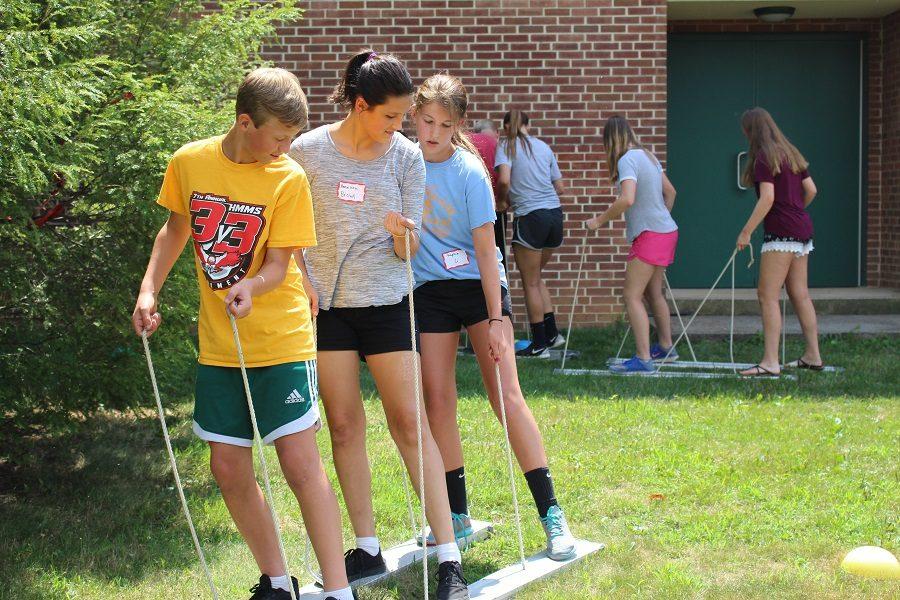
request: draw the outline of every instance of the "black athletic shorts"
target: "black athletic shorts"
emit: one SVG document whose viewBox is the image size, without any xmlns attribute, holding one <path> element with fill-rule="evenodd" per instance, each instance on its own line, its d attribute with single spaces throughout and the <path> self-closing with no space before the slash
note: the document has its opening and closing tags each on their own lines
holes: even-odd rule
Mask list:
<svg viewBox="0 0 900 600">
<path fill-rule="evenodd" d="M 353 350 L 358 352 L 361 357 L 391 352 L 412 350 L 410 335 L 409 310 L 408 296 L 395 305 L 374 306 L 354 308 L 332 308 L 328 310 L 320 310 L 317 320 L 317 351 L 336 351 Z"/>
<path fill-rule="evenodd" d="M 489 319 L 486 301 L 480 280 L 440 280 L 426 283 L 418 287 L 414 293 L 416 319 L 422 333 L 447 333 L 458 332 L 463 325 L 467 327 Z M 511 318 L 512 313 L 509 292 L 501 286 L 501 313 Z"/>
<path fill-rule="evenodd" d="M 552 209 L 538 209 L 520 217 L 515 217 L 513 221 L 513 230 L 512 243 L 521 245 L 532 250 L 553 249 L 561 246 L 563 241 L 563 217 L 561 207 Z"/>
</svg>

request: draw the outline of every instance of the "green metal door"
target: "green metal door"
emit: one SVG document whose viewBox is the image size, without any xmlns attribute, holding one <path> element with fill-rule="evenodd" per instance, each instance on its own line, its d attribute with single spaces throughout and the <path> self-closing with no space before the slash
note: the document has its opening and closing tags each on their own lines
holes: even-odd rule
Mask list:
<svg viewBox="0 0 900 600">
<path fill-rule="evenodd" d="M 740 128 L 739 117 L 745 109 L 757 105 L 767 108 L 785 133 L 810 162 L 810 171 L 820 192 L 809 210 L 814 221 L 816 249 L 810 259 L 810 286 L 853 286 L 862 285 L 861 258 L 861 56 L 861 39 L 853 35 L 670 35 L 668 54 L 668 175 L 679 192 L 673 215 L 681 229 L 676 261 L 668 271 L 673 287 L 709 287 L 733 250 L 735 239 L 757 201 L 753 189 L 740 190 L 737 171 L 745 165 L 746 142 Z M 745 255 L 738 259 L 737 286 L 750 287 L 756 284 L 757 267 L 747 270 Z M 760 248 L 762 227 L 753 236 L 755 251 Z"/>
</svg>

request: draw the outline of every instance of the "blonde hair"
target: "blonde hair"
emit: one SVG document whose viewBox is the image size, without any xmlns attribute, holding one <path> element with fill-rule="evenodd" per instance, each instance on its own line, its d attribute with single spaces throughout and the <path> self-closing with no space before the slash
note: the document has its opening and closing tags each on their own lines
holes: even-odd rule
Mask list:
<svg viewBox="0 0 900 600">
<path fill-rule="evenodd" d="M 528 134 L 522 129 L 529 124 L 528 115 L 522 111 L 517 109 L 512 109 L 505 114 L 503 119 L 505 151 L 510 160 L 514 159 L 516 152 L 518 139 L 522 139 L 525 150 L 528 155 L 532 155 L 532 149 Z"/>
<path fill-rule="evenodd" d="M 767 163 L 773 175 L 778 175 L 781 171 L 782 164 L 786 161 L 793 173 L 799 173 L 808 168 L 808 162 L 800 152 L 784 135 L 778 127 L 769 113 L 764 108 L 756 107 L 744 112 L 741 118 L 741 125 L 749 143 L 748 160 L 742 176 L 742 184 L 749 187 L 754 184 L 754 174 L 756 161 L 761 158 Z"/>
<path fill-rule="evenodd" d="M 454 120 L 458 122 L 464 120 L 468 104 L 468 97 L 467 92 L 461 80 L 446 73 L 438 73 L 428 78 L 418 89 L 415 95 L 414 105 L 417 111 L 429 104 L 435 103 L 446 109 Z M 451 145 L 460 147 L 479 158 L 486 173 L 490 178 L 490 174 L 480 154 L 465 132 L 464 123 L 460 123 L 456 128 L 451 138 Z"/>
<path fill-rule="evenodd" d="M 293 73 L 281 68 L 259 68 L 252 71 L 245 77 L 238 90 L 236 100 L 236 116 L 243 114 L 249 115 L 255 126 L 260 127 L 271 117 L 275 117 L 282 123 L 289 126 L 304 128 L 308 122 L 308 108 L 307 101 L 299 80 Z"/>
<path fill-rule="evenodd" d="M 606 122 L 603 132 L 603 139 L 607 154 L 607 165 L 611 182 L 617 182 L 619 177 L 618 166 L 619 160 L 631 149 L 639 149 L 644 151 L 655 163 L 660 164 L 654 155 L 641 145 L 626 118 L 619 115 L 613 115 Z"/>
</svg>

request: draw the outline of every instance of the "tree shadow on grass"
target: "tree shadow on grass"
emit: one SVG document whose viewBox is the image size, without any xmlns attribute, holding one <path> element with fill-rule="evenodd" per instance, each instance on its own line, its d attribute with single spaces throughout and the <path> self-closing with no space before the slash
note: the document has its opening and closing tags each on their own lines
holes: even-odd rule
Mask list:
<svg viewBox="0 0 900 600">
<path fill-rule="evenodd" d="M 39 426 L 16 428 L 8 424 L 0 426 L 0 526 L 6 545 L 0 565 L 0 579 L 9 582 L 45 578 L 50 574 L 115 581 L 125 585 L 143 578 L 150 570 L 177 569 L 196 565 L 197 559 L 175 488 L 157 417 L 148 411 L 140 415 L 106 412 L 72 424 L 67 431 L 50 432 Z M 192 435 L 188 426 L 189 415 L 180 414 L 167 418 L 186 494 L 195 521 L 203 511 L 198 507 L 220 494 L 208 474 L 205 445 Z M 205 551 L 223 540 L 239 536 L 233 528 L 194 521 Z M 29 597 L 23 589 L 18 597 Z"/>
</svg>

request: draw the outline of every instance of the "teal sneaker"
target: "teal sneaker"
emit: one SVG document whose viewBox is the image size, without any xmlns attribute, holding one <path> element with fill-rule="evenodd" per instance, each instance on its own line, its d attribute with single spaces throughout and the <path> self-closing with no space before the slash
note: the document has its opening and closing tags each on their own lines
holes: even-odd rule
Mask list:
<svg viewBox="0 0 900 600">
<path fill-rule="evenodd" d="M 453 527 L 455 540 L 459 543 L 462 539 L 461 547 L 465 548 L 468 544 L 468 538 L 473 535 L 474 531 L 472 525 L 470 517 L 465 514 L 451 513 L 451 520 Z M 428 546 L 435 546 L 436 542 L 429 528 L 429 532 L 425 539 Z M 416 541 L 419 546 L 422 546 L 421 538 L 421 534 L 416 536 Z"/>
<path fill-rule="evenodd" d="M 550 559 L 557 561 L 564 561 L 574 558 L 576 553 L 575 548 L 575 541 L 570 531 L 562 510 L 558 505 L 553 505 L 548 511 L 546 517 L 540 518 L 547 538 L 547 552 Z"/>
</svg>

